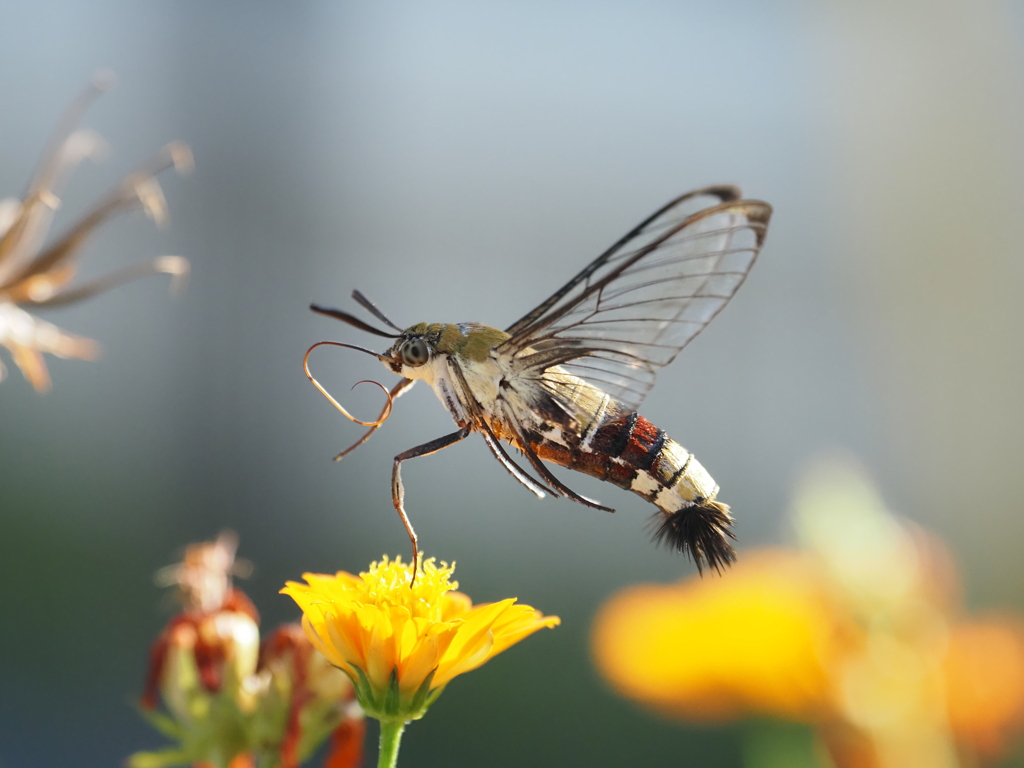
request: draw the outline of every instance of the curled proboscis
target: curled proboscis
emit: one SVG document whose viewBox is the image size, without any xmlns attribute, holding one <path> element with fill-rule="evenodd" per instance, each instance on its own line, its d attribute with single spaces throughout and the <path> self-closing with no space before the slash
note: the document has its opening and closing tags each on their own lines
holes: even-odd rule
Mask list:
<svg viewBox="0 0 1024 768">
<path fill-rule="evenodd" d="M 388 389 L 382 384 L 373 380 L 363 380 L 356 383 L 353 388 L 359 384 L 366 383 L 377 385 L 384 393 L 387 398 L 386 406 L 378 419 L 374 421 L 362 421 L 353 416 L 322 386 L 310 372 L 308 363 L 311 352 L 317 347 L 325 345 L 335 346 L 352 349 L 368 353 L 380 359 L 387 360 L 383 356 L 360 347 L 338 342 L 322 341 L 311 346 L 304 355 L 303 368 L 306 375 L 316 388 L 348 419 L 358 424 L 369 427 L 378 427 L 388 419 L 392 410 L 393 398 Z"/>
</svg>

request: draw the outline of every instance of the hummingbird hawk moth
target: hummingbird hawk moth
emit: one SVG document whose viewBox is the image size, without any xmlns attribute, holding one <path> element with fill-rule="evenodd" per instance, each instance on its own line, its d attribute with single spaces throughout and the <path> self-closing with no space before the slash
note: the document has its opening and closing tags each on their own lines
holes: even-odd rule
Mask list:
<svg viewBox="0 0 1024 768">
<path fill-rule="evenodd" d="M 692 557 L 698 569 L 720 567 L 734 561 L 729 506 L 717 500 L 719 486 L 691 453 L 636 411 L 662 369 L 723 309 L 745 279 L 763 243 L 772 209 L 765 201 L 745 200 L 734 186 L 713 186 L 690 192 L 669 202 L 626 234 L 546 300 L 503 331 L 480 323 L 420 324 L 401 329 L 357 290 L 352 297 L 392 331 L 381 330 L 341 310 L 312 305 L 310 309 L 394 341 L 383 354 L 337 342 L 320 342 L 305 353 L 306 376 L 349 418 L 371 428 L 358 441 L 335 458 L 342 458 L 368 439 L 390 414 L 394 401 L 421 379 L 431 386 L 458 426 L 458 430 L 395 456 L 392 477 L 392 500 L 412 543 L 414 566 L 419 560 L 417 538 L 405 509 L 401 469 L 403 461 L 437 452 L 478 432 L 492 453 L 513 477 L 539 497 L 551 493 L 597 509 L 614 511 L 572 490 L 548 469 L 554 464 L 598 478 L 638 494 L 657 507 L 655 538 Z M 388 394 L 388 400 L 377 422 L 358 422 L 320 386 L 308 370 L 309 353 L 322 343 L 352 348 L 374 355 L 402 379 Z M 506 442 L 522 454 L 536 478 L 510 456 Z"/>
</svg>

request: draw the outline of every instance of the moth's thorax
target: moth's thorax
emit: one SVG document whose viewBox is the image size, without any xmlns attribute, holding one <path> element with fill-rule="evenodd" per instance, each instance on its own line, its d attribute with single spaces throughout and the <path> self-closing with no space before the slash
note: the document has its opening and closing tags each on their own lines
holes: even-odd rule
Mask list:
<svg viewBox="0 0 1024 768">
<path fill-rule="evenodd" d="M 421 366 L 402 365 L 399 372 L 406 378 L 424 381 L 432 387 L 441 401 L 457 421 L 462 422 L 466 417 L 467 411 L 460 396 L 462 388 L 451 369 L 451 362 L 457 364 L 476 401 L 486 409 L 490 408 L 497 398 L 499 383 L 503 374 L 503 368 L 498 358 L 497 347 L 510 336 L 502 331 L 479 323 L 433 324 L 422 323 L 404 330 L 401 339 L 422 338 L 431 350 L 430 359 Z M 403 341 L 399 341 L 393 349 L 398 349 Z"/>
</svg>

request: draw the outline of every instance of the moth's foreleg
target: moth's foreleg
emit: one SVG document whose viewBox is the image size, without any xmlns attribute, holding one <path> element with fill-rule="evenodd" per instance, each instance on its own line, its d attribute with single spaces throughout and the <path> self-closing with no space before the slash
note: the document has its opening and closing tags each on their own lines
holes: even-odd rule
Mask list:
<svg viewBox="0 0 1024 768">
<path fill-rule="evenodd" d="M 404 507 L 404 487 L 401 479 L 400 470 L 401 463 L 409 459 L 432 454 L 466 438 L 470 433 L 470 428 L 464 427 L 458 431 L 413 448 L 397 455 L 394 459 L 392 479 L 392 491 L 393 503 L 400 516 L 411 542 L 413 557 L 413 576 L 410 587 L 414 584 L 420 563 L 420 558 L 418 544 L 418 538 L 412 526 Z"/>
<path fill-rule="evenodd" d="M 394 401 L 411 388 L 415 384 L 415 380 L 402 378 L 390 392 L 389 400 L 384 406 L 378 418 L 378 422 L 371 426 L 368 430 L 359 440 L 342 451 L 334 457 L 333 461 L 339 461 L 352 452 L 364 443 L 382 426 L 384 422 L 379 420 L 385 416 L 389 407 L 393 405 Z"/>
</svg>

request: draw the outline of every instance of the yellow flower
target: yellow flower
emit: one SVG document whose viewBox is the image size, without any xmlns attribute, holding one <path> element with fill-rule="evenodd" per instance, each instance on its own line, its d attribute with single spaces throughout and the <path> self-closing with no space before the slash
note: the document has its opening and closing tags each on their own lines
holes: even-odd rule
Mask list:
<svg viewBox="0 0 1024 768">
<path fill-rule="evenodd" d="M 314 646 L 352 678 L 365 713 L 382 720 L 403 721 L 419 719 L 452 678 L 479 667 L 494 656 L 543 627 L 553 627 L 561 623 L 558 617 L 545 617 L 530 606 L 515 604 L 515 598 L 474 607 L 469 597 L 457 591 L 458 583 L 451 580 L 455 564 L 436 566 L 433 558 L 426 560 L 410 589 L 412 569 L 398 558 L 391 562 L 386 556 L 358 576 L 341 571 L 334 575 L 303 574 L 308 584 L 289 582 L 282 592 L 291 596 L 303 611 L 303 627 Z"/>
<path fill-rule="evenodd" d="M 166 203 L 154 176 L 172 166 L 182 171 L 191 168 L 192 156 L 188 147 L 179 141 L 166 146 L 148 162 L 127 177 L 60 238 L 44 248 L 44 242 L 68 175 L 79 162 L 102 151 L 104 142 L 91 131 L 75 130 L 75 125 L 89 104 L 109 85 L 108 78 L 97 79 L 65 114 L 23 199 L 7 198 L 0 201 L 0 344 L 8 349 L 15 363 L 38 392 L 49 390 L 50 380 L 43 355 L 47 353 L 63 358 L 94 359 L 100 350 L 95 341 L 68 333 L 25 310 L 70 304 L 147 275 L 167 274 L 179 282 L 188 274 L 189 262 L 179 256 L 165 256 L 128 266 L 92 281 L 71 286 L 75 273 L 74 259 L 87 239 L 100 224 L 116 214 L 140 208 L 159 224 L 167 220 Z M 0 362 L 0 380 L 6 371 Z"/>
</svg>

